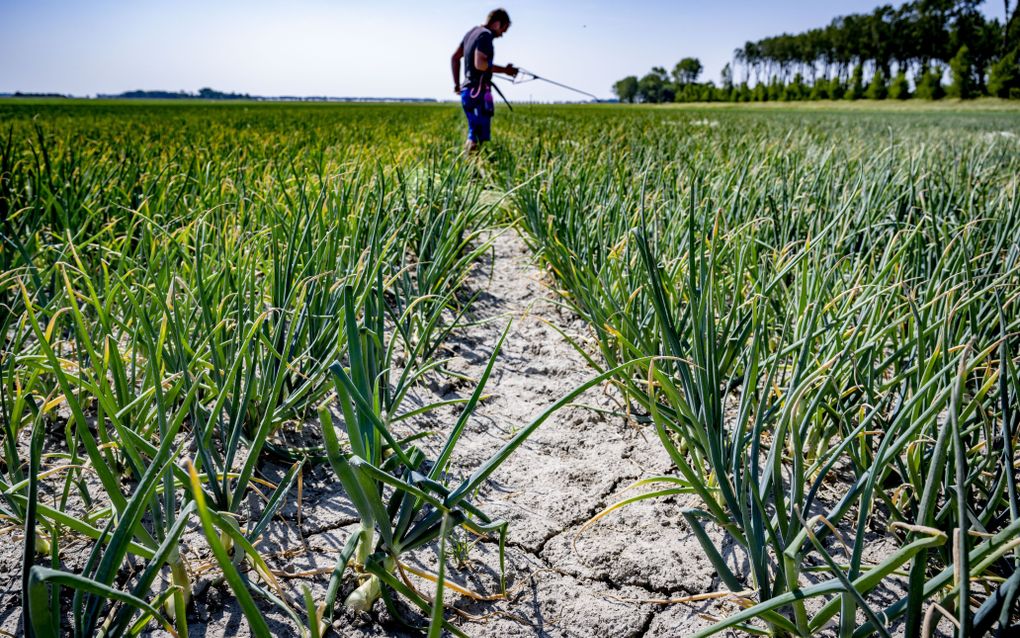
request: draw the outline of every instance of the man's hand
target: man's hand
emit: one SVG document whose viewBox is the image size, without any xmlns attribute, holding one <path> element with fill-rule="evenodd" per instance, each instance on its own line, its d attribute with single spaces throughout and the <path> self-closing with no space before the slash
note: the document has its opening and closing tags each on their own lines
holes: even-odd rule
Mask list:
<svg viewBox="0 0 1020 638">
<path fill-rule="evenodd" d="M 454 93 L 456 94 L 460 94 L 461 92 L 461 88 L 459 84 L 455 84 L 454 87 Z"/>
<path fill-rule="evenodd" d="M 504 68 L 504 73 L 509 76 L 514 77 L 518 74 L 519 70 L 511 64 L 507 64 Z"/>
</svg>

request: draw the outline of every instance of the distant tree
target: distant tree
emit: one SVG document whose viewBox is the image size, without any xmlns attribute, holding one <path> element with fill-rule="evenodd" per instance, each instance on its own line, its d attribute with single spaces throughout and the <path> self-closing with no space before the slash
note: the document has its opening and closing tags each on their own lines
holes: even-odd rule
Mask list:
<svg viewBox="0 0 1020 638">
<path fill-rule="evenodd" d="M 836 80 L 845 84 L 847 96 L 855 99 L 863 96 L 873 69 L 888 84 L 894 68 L 908 73 L 913 69 L 926 70 L 933 64 L 947 65 L 963 45 L 968 47 L 971 66 L 971 90 L 978 93 L 983 87 L 985 71 L 1005 54 L 1020 45 L 1020 1 L 1004 0 L 1005 22 L 988 19 L 980 9 L 983 0 L 911 0 L 899 6 L 882 5 L 870 12 L 837 16 L 826 27 L 814 28 L 798 33 L 770 36 L 735 49 L 733 59 L 734 70 L 741 70 L 745 80 L 753 73 L 756 83 L 763 83 L 772 96 L 776 96 L 775 80 L 786 87 L 799 72 L 812 85 L 819 81 Z M 861 76 L 861 86 L 855 85 L 852 70 L 859 65 L 870 72 Z M 808 91 L 808 97 L 819 98 L 825 89 Z"/>
<path fill-rule="evenodd" d="M 15 91 L 11 96 L 15 98 L 69 98 L 73 96 L 64 94 L 49 92 L 27 92 Z"/>
<path fill-rule="evenodd" d="M 1014 2 L 1013 7 L 1011 12 L 1009 0 L 1004 0 L 1006 10 L 1005 15 L 1006 20 L 1003 29 L 1003 46 L 1004 50 L 1016 50 L 1020 45 L 1020 1 Z"/>
<path fill-rule="evenodd" d="M 658 103 L 662 101 L 664 80 L 661 75 L 653 70 L 653 72 L 647 74 L 638 81 L 637 91 L 636 95 L 641 102 L 648 103 Z"/>
<path fill-rule="evenodd" d="M 992 65 L 989 70 L 988 90 L 991 95 L 1004 98 L 1010 97 L 1011 90 L 1020 90 L 1020 65 L 1018 65 L 1018 57 L 1020 57 L 1020 49 L 1014 49 Z"/>
<path fill-rule="evenodd" d="M 208 87 L 204 87 L 198 90 L 197 97 L 210 100 L 220 100 L 249 99 L 251 95 L 228 92 L 222 92 Z"/>
<path fill-rule="evenodd" d="M 945 96 L 945 92 L 942 86 L 941 81 L 943 73 L 943 68 L 937 65 L 929 67 L 923 67 L 915 81 L 915 97 L 930 100 L 938 100 Z"/>
<path fill-rule="evenodd" d="M 731 66 L 728 62 L 722 69 L 720 78 L 721 80 L 721 88 L 727 91 L 733 90 L 733 75 Z"/>
<path fill-rule="evenodd" d="M 1001 38 L 1002 29 L 998 21 L 988 21 L 979 10 L 979 2 L 972 0 L 958 0 L 954 12 L 954 17 L 951 24 L 949 42 L 949 51 L 956 54 L 963 46 L 967 47 L 972 69 L 972 90 L 976 93 L 983 88 L 983 71 L 1003 52 Z"/>
<path fill-rule="evenodd" d="M 975 97 L 976 87 L 973 75 L 973 66 L 969 48 L 964 44 L 950 62 L 950 70 L 952 81 L 948 91 L 949 96 L 964 99 L 969 99 Z"/>
<path fill-rule="evenodd" d="M 720 91 L 712 81 L 704 83 L 690 83 L 685 85 L 677 92 L 676 101 L 691 102 L 714 102 L 720 99 Z"/>
<path fill-rule="evenodd" d="M 863 78 L 863 65 L 859 63 L 854 67 L 849 84 L 843 98 L 850 100 L 857 100 L 862 98 L 864 93 Z"/>
<path fill-rule="evenodd" d="M 773 77 L 772 81 L 768 84 L 767 89 L 768 101 L 778 101 L 783 99 L 784 89 L 784 85 L 782 80 L 778 75 Z"/>
<path fill-rule="evenodd" d="M 888 92 L 886 84 L 885 74 L 881 68 L 878 68 L 873 74 L 870 82 L 866 90 L 864 95 L 867 99 L 876 100 L 882 100 L 886 98 Z"/>
<path fill-rule="evenodd" d="M 703 70 L 703 66 L 698 58 L 687 57 L 680 60 L 675 66 L 673 70 L 673 80 L 680 86 L 688 84 L 695 83 Z"/>
<path fill-rule="evenodd" d="M 659 78 L 659 85 L 657 102 L 663 103 L 674 102 L 677 91 L 677 85 L 672 82 L 670 75 L 664 67 L 655 66 L 651 69 L 651 73 L 655 75 Z"/>
<path fill-rule="evenodd" d="M 888 95 L 889 99 L 901 100 L 905 100 L 911 97 L 909 82 L 906 75 L 905 71 L 901 69 L 890 83 Z"/>
<path fill-rule="evenodd" d="M 632 75 L 624 78 L 616 82 L 613 86 L 613 92 L 618 97 L 621 102 L 633 103 L 638 95 L 638 78 Z"/>
<path fill-rule="evenodd" d="M 802 74 L 798 73 L 794 77 L 793 81 L 785 87 L 781 99 L 787 101 L 798 101 L 806 99 L 809 94 L 809 90 L 803 79 Z"/>
<path fill-rule="evenodd" d="M 100 94 L 100 97 L 123 99 L 186 99 L 225 100 L 253 99 L 249 94 L 234 93 L 218 91 L 208 87 L 204 87 L 196 93 L 181 91 L 174 92 L 159 90 L 134 90 L 110 95 Z"/>
<path fill-rule="evenodd" d="M 829 89 L 830 85 L 830 81 L 824 77 L 815 80 L 809 94 L 808 99 L 813 100 L 822 100 L 830 98 Z"/>
</svg>

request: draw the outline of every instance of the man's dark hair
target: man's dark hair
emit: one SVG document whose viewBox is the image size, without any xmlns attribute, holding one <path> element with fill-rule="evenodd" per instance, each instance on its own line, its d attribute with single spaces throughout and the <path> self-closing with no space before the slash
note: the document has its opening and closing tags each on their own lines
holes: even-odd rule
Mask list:
<svg viewBox="0 0 1020 638">
<path fill-rule="evenodd" d="M 501 7 L 490 12 L 486 20 L 486 25 L 496 22 L 500 22 L 504 27 L 508 27 L 511 22 L 508 14 L 506 10 Z"/>
</svg>

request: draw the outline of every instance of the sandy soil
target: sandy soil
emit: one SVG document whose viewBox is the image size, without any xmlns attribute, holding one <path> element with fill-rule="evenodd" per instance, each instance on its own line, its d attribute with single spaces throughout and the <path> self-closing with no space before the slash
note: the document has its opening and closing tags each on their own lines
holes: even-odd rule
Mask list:
<svg viewBox="0 0 1020 638">
<path fill-rule="evenodd" d="M 619 491 L 635 479 L 669 471 L 669 462 L 653 434 L 622 418 L 583 407 L 570 407 L 557 413 L 496 473 L 477 501 L 487 513 L 511 522 L 506 564 L 508 595 L 504 601 L 478 602 L 448 593 L 452 619 L 469 635 L 479 637 L 528 636 L 681 638 L 711 623 L 702 614 L 725 615 L 737 609 L 730 603 L 660 604 L 654 601 L 716 591 L 723 588 L 692 534 L 682 524 L 680 500 L 646 501 L 618 511 L 578 536 L 580 526 L 616 499 Z M 460 332 L 450 344 L 451 370 L 477 379 L 503 327 L 511 318 L 514 324 L 486 389 L 490 397 L 479 407 L 456 452 L 453 471 L 468 474 L 548 406 L 595 373 L 553 325 L 576 339 L 586 339 L 586 326 L 576 317 L 551 301 L 550 278 L 539 270 L 522 240 L 512 230 L 503 232 L 494 244 L 494 257 L 479 264 L 470 286 L 483 291 L 475 307 L 476 323 Z M 303 476 L 300 514 L 294 497 L 257 545 L 279 576 L 288 598 L 298 610 L 302 585 L 321 601 L 337 554 L 356 522 L 356 515 L 326 467 L 316 467 Z M 247 623 L 226 586 L 210 571 L 197 574 L 195 603 L 188 616 L 192 637 L 248 636 Z M 0 629 L 15 636 L 20 634 L 20 539 L 12 531 L 0 540 L 13 551 L 0 551 Z M 472 547 L 461 566 L 451 565 L 450 579 L 482 595 L 499 593 L 497 543 L 483 540 Z M 359 619 L 340 611 L 333 627 L 340 636 L 407 636 L 378 603 L 373 613 Z M 194 530 L 182 539 L 183 552 L 198 573 L 209 562 L 204 540 Z M 276 636 L 298 636 L 299 629 L 285 614 L 267 604 L 262 607 Z M 452 410 L 432 414 L 425 426 L 438 433 L 426 446 L 438 445 L 457 414 Z M 618 406 L 607 388 L 595 388 L 577 403 L 617 412 Z M 443 382 L 421 391 L 448 398 L 470 394 L 470 384 Z M 409 558 L 409 564 L 435 571 L 435 551 L 425 551 Z M 270 481 L 285 468 L 269 466 L 260 469 Z M 738 558 L 732 557 L 735 569 L 742 571 Z"/>
</svg>

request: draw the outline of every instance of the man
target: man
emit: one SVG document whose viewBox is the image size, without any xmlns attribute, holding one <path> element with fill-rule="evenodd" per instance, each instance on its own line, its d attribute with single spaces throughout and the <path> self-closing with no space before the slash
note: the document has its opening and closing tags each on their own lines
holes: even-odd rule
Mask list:
<svg viewBox="0 0 1020 638">
<path fill-rule="evenodd" d="M 501 66 L 493 64 L 494 51 L 493 40 L 502 36 L 510 26 L 509 14 L 502 8 L 490 12 L 484 25 L 472 28 L 465 36 L 452 57 L 452 68 L 455 93 L 459 93 L 469 126 L 468 138 L 465 147 L 468 152 L 476 151 L 480 143 L 489 141 L 494 105 L 491 90 L 492 73 L 499 73 L 515 77 L 518 71 L 512 64 Z M 461 58 L 464 58 L 465 82 L 461 83 L 460 74 Z"/>
</svg>

